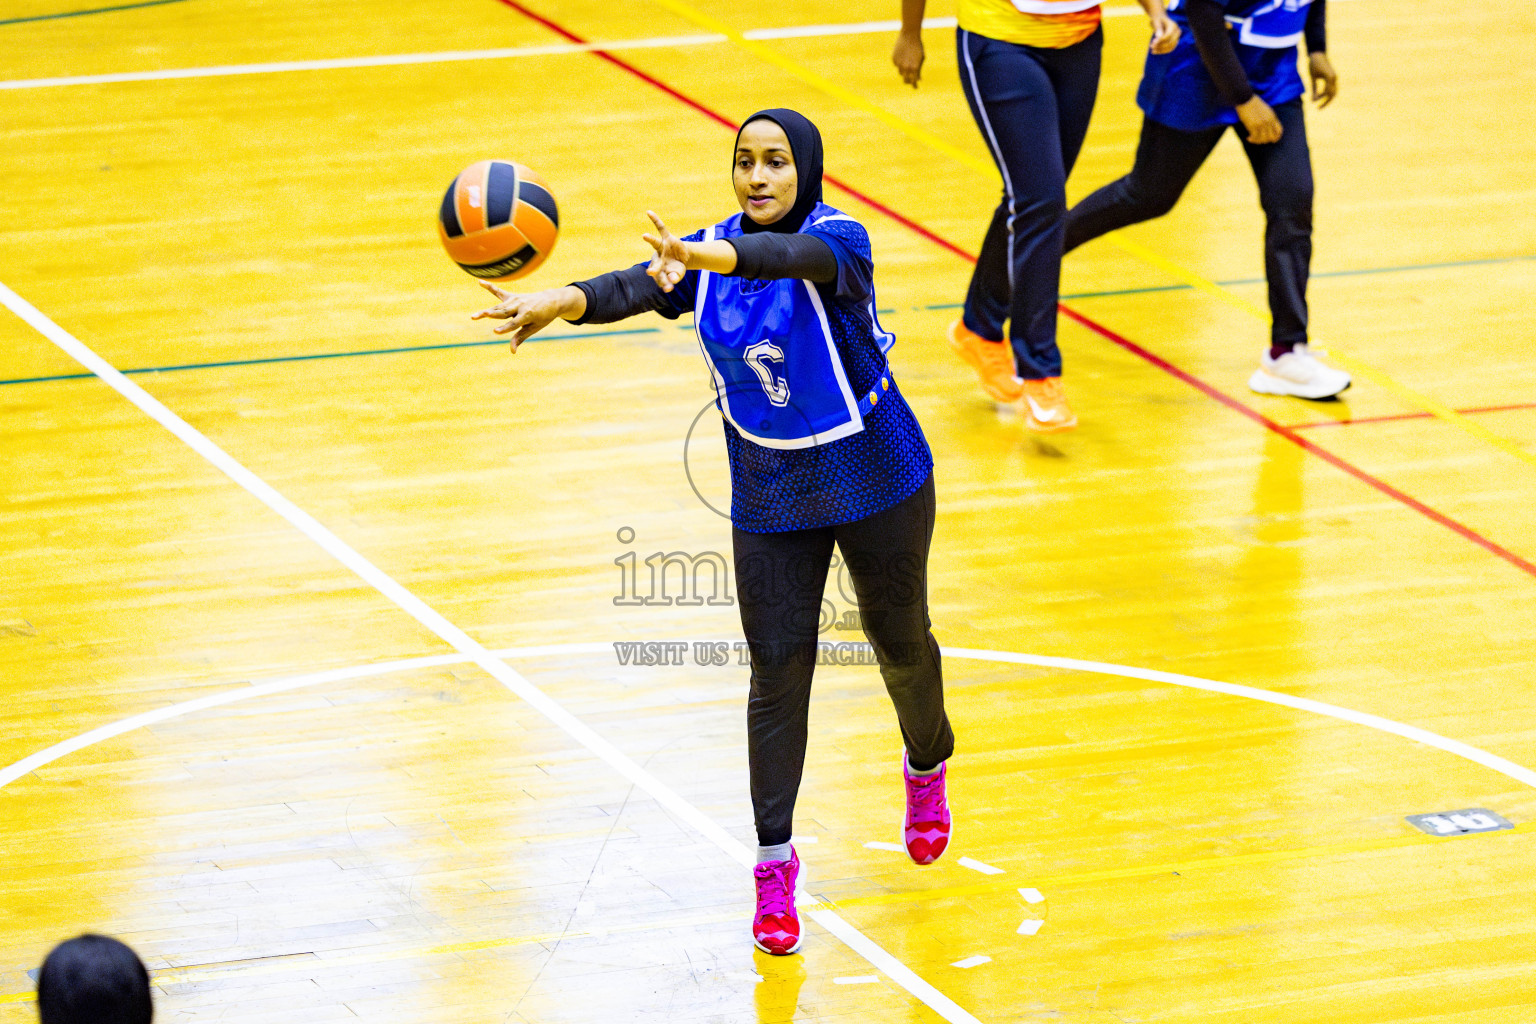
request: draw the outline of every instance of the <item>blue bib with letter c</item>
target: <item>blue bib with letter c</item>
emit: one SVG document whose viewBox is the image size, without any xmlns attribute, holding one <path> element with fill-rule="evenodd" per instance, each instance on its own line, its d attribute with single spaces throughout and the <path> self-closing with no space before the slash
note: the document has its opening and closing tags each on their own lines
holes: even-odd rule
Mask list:
<svg viewBox="0 0 1536 1024">
<path fill-rule="evenodd" d="M 695 305 L 695 328 L 716 389 L 716 407 L 744 438 L 762 446 L 783 449 L 809 448 L 864 430 L 860 399 L 851 389 L 816 284 L 802 279 L 753 280 L 703 271 L 699 276 Z M 739 213 L 705 231 L 705 241 L 741 236 Z M 820 203 L 806 219 L 806 227 L 843 214 Z M 886 349 L 892 339 L 874 323 Z"/>
</svg>

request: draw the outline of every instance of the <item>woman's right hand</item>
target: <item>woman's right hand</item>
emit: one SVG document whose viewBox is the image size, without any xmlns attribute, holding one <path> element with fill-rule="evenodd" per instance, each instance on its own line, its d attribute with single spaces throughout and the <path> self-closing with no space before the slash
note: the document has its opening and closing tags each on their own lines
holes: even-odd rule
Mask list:
<svg viewBox="0 0 1536 1024">
<path fill-rule="evenodd" d="M 893 53 L 892 60 L 902 78 L 904 83 L 910 85 L 915 89 L 918 85 L 921 69 L 925 59 L 925 52 L 921 32 L 909 33 L 904 31 L 899 33 Z"/>
<path fill-rule="evenodd" d="M 1153 32 L 1149 45 L 1150 53 L 1157 55 L 1164 55 L 1173 51 L 1177 46 L 1181 36 L 1181 30 L 1177 22 L 1173 21 L 1165 12 L 1160 10 L 1150 15 L 1150 24 Z"/>
<path fill-rule="evenodd" d="M 478 282 L 499 300 L 497 305 L 472 315 L 471 319 L 497 319 L 507 321 L 493 329 L 496 334 L 511 334 L 511 350 L 514 354 L 522 342 L 557 318 L 576 319 L 586 312 L 586 294 L 572 285 L 526 294 L 510 294 L 486 281 Z"/>
<path fill-rule="evenodd" d="M 1247 141 L 1256 144 L 1269 144 L 1279 141 L 1282 135 L 1283 128 L 1272 108 L 1255 93 L 1249 100 L 1239 105 L 1235 109 L 1247 133 Z"/>
</svg>

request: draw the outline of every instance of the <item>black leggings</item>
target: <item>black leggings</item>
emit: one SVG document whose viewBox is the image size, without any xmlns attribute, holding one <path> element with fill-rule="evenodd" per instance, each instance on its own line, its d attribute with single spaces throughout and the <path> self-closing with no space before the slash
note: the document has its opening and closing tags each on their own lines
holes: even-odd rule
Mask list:
<svg viewBox="0 0 1536 1024">
<path fill-rule="evenodd" d="M 934 524 L 935 492 L 931 474 L 919 490 L 890 509 L 857 522 L 806 530 L 764 534 L 733 530 L 734 556 L 742 621 L 751 656 L 751 685 L 748 706 L 748 749 L 753 805 L 759 844 L 769 846 L 788 842 L 806 753 L 810 689 L 818 648 L 818 628 L 834 543 L 842 554 L 858 605 L 861 621 L 897 713 L 910 764 L 928 769 L 951 757 L 954 736 L 944 710 L 940 651 L 930 631 L 926 595 L 927 558 Z"/>
<path fill-rule="evenodd" d="M 1260 145 L 1242 141 L 1257 182 L 1261 206 L 1266 215 L 1265 261 L 1269 303 L 1273 319 L 1272 345 L 1285 348 L 1308 341 L 1306 292 L 1312 248 L 1313 177 L 1301 101 L 1297 99 L 1274 108 L 1283 130 L 1280 141 Z M 1071 209 L 1066 216 L 1065 247 L 1068 251 L 1107 232 L 1168 213 L 1226 130 L 1223 126 L 1194 132 L 1179 131 L 1145 118 L 1132 172 L 1099 189 Z M 1243 138 L 1241 125 L 1234 129 Z"/>
</svg>

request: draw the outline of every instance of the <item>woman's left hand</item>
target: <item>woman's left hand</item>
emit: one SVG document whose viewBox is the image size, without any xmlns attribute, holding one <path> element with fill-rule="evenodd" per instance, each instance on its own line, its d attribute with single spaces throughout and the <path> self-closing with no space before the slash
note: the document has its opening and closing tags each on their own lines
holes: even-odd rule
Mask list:
<svg viewBox="0 0 1536 1024">
<path fill-rule="evenodd" d="M 670 292 L 686 276 L 690 254 L 689 244 L 673 236 L 653 210 L 646 213 L 655 226 L 657 234 L 646 233 L 642 237 L 654 249 L 656 254 L 647 268 L 647 274 L 655 280 L 663 292 Z"/>
<path fill-rule="evenodd" d="M 1149 15 L 1153 33 L 1149 48 L 1151 53 L 1158 55 L 1169 53 L 1176 47 L 1181 36 L 1181 28 L 1164 12 L 1160 10 Z"/>
<path fill-rule="evenodd" d="M 1337 74 L 1325 52 L 1320 51 L 1309 54 L 1309 70 L 1313 88 L 1312 98 L 1319 108 L 1325 107 L 1336 98 L 1339 88 Z"/>
</svg>

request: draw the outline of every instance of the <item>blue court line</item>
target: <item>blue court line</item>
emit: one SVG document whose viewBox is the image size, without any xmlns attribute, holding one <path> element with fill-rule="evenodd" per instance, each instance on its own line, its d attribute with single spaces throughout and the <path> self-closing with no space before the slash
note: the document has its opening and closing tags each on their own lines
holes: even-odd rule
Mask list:
<svg viewBox="0 0 1536 1024">
<path fill-rule="evenodd" d="M 127 375 L 310 361 L 387 354 L 413 353 L 427 351 L 508 345 L 508 339 L 502 338 L 492 340 L 380 349 L 346 351 L 293 356 L 280 356 L 253 359 L 126 369 L 121 372 Z M 523 344 L 529 344 L 535 341 L 548 341 L 642 334 L 660 333 L 658 328 L 642 328 L 574 334 L 566 334 L 530 339 Z M 0 380 L 0 386 L 6 385 L 89 379 L 96 375 L 91 373 L 71 374 Z"/>
<path fill-rule="evenodd" d="M 101 13 L 105 13 L 184 2 L 184 0 L 143 0 L 143 2 L 107 7 L 0 20 L 0 26 L 21 23 L 68 18 Z"/>
<path fill-rule="evenodd" d="M 1536 254 L 1518 256 L 1373 268 L 1364 268 L 1311 273 L 1310 278 L 1330 278 L 1389 274 L 1415 271 L 1504 264 L 1515 262 L 1536 260 Z M 1185 284 L 1168 285 L 1064 294 L 1059 297 L 1062 301 L 1192 290 L 1192 286 Z M 1265 277 L 1216 281 L 1218 285 L 1226 287 L 1267 283 Z M 964 303 L 944 303 L 921 306 L 925 310 L 941 310 L 962 308 Z"/>
</svg>

